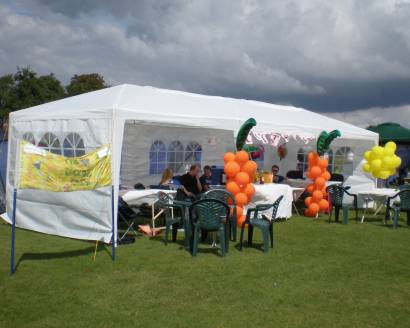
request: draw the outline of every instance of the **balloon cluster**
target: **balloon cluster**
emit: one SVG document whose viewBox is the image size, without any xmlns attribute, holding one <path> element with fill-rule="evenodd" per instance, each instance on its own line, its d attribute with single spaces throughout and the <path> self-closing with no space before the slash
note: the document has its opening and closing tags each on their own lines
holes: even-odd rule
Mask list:
<svg viewBox="0 0 410 328">
<path fill-rule="evenodd" d="M 330 179 L 331 175 L 327 170 L 328 165 L 328 161 L 326 158 L 320 157 L 318 153 L 314 152 L 310 152 L 308 155 L 308 170 L 305 175 L 314 182 L 308 185 L 306 190 L 311 196 L 305 198 L 305 204 L 307 208 L 305 211 L 305 215 L 311 217 L 315 217 L 319 211 L 327 211 L 329 207 L 329 203 L 327 199 L 326 186 L 326 182 Z"/>
<path fill-rule="evenodd" d="M 231 152 L 225 153 L 224 158 L 225 165 L 224 166 L 224 171 L 227 178 L 226 186 L 226 190 L 234 195 L 237 206 L 236 210 L 237 212 L 237 224 L 240 225 L 244 222 L 246 217 L 243 212 L 243 207 L 250 202 L 255 192 L 255 189 L 252 183 L 256 174 L 257 166 L 256 162 L 249 160 L 249 154 L 245 151 L 239 151 L 235 154 Z"/>
<path fill-rule="evenodd" d="M 395 174 L 396 170 L 401 164 L 401 159 L 395 153 L 397 147 L 394 142 L 391 141 L 386 143 L 385 147 L 378 146 L 374 146 L 371 150 L 364 152 L 364 157 L 366 161 L 362 167 L 365 172 L 370 173 L 376 178 L 385 179 Z"/>
</svg>

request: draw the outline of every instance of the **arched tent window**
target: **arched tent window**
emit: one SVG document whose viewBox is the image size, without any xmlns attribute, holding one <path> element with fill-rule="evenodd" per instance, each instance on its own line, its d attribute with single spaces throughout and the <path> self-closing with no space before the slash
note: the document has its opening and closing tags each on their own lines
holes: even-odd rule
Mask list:
<svg viewBox="0 0 410 328">
<path fill-rule="evenodd" d="M 165 144 L 161 141 L 157 140 L 152 143 L 150 150 L 149 158 L 150 164 L 150 168 L 149 170 L 150 174 L 160 174 L 165 170 L 166 166 L 166 148 Z"/>
<path fill-rule="evenodd" d="M 36 144 L 35 141 L 35 139 L 33 133 L 29 132 L 27 132 L 23 134 L 22 139 L 34 145 Z"/>
<path fill-rule="evenodd" d="M 64 156 L 71 157 L 77 157 L 85 155 L 85 151 L 84 142 L 80 135 L 76 133 L 69 133 L 65 138 L 63 144 L 63 150 Z"/>
<path fill-rule="evenodd" d="M 188 164 L 196 164 L 201 165 L 201 161 L 202 149 L 201 145 L 196 142 L 192 141 L 190 142 L 189 142 L 185 149 L 185 163 Z"/>
<path fill-rule="evenodd" d="M 308 167 L 308 153 L 312 151 L 312 148 L 310 147 L 304 147 L 299 149 L 297 155 L 297 159 L 296 170 L 299 171 L 306 172 Z"/>
<path fill-rule="evenodd" d="M 182 173 L 184 166 L 184 148 L 181 142 L 179 141 L 172 141 L 168 148 L 167 157 L 168 167 L 172 169 L 174 173 Z"/>
<path fill-rule="evenodd" d="M 55 134 L 48 132 L 43 135 L 38 145 L 39 147 L 51 152 L 55 154 L 61 154 L 61 147 L 60 142 L 58 138 Z"/>
<path fill-rule="evenodd" d="M 351 175 L 353 172 L 353 160 L 354 154 L 351 148 L 349 147 L 341 147 L 335 152 L 333 164 L 333 173 L 337 173 L 345 175 Z"/>
</svg>

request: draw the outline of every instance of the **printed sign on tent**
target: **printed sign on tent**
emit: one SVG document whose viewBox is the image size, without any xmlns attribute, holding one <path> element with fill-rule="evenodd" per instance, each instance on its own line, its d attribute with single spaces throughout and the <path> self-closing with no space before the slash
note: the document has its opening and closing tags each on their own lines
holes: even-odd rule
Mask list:
<svg viewBox="0 0 410 328">
<path fill-rule="evenodd" d="M 20 146 L 19 189 L 38 189 L 56 192 L 66 192 L 84 190 L 92 190 L 101 187 L 112 185 L 111 161 L 110 146 L 104 146 L 92 152 L 80 157 L 67 157 L 60 155 L 54 154 L 22 140 Z"/>
</svg>

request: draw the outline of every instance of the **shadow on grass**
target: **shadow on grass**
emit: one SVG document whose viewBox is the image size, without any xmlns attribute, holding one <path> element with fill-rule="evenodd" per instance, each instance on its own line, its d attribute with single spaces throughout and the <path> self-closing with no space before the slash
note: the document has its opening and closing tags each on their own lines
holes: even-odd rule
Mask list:
<svg viewBox="0 0 410 328">
<path fill-rule="evenodd" d="M 17 271 L 21 263 L 25 261 L 38 261 L 49 260 L 69 258 L 77 257 L 92 254 L 95 250 L 95 246 L 91 246 L 83 249 L 59 252 L 32 253 L 24 253 L 19 259 L 15 267 L 15 271 Z M 108 250 L 105 244 L 99 242 L 97 250 L 97 253 L 104 251 L 111 257 L 111 253 Z"/>
</svg>

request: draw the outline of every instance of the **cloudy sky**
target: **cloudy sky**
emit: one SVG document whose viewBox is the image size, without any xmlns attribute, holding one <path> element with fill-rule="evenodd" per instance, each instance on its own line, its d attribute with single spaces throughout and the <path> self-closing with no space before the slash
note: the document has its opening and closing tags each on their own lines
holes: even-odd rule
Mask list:
<svg viewBox="0 0 410 328">
<path fill-rule="evenodd" d="M 330 115 L 361 126 L 394 120 L 410 127 L 410 0 L 265 0 L 125 0 L 121 1 L 97 0 L 33 0 L 29 1 L 0 0 L 0 74 L 13 73 L 17 66 L 30 66 L 41 74 L 53 73 L 65 83 L 76 73 L 97 72 L 102 74 L 110 84 L 135 83 L 208 94 L 260 100 L 275 103 L 290 104 Z"/>
</svg>

